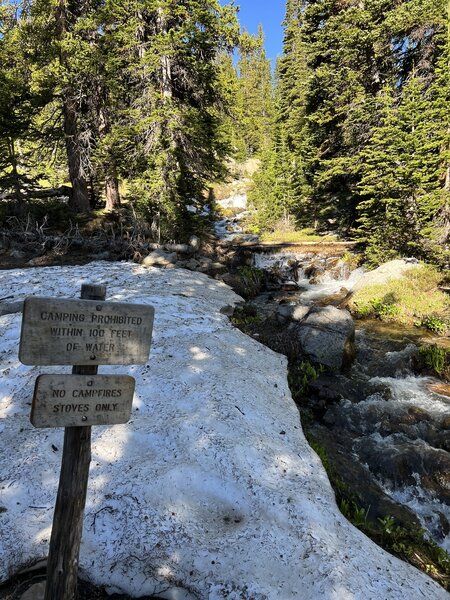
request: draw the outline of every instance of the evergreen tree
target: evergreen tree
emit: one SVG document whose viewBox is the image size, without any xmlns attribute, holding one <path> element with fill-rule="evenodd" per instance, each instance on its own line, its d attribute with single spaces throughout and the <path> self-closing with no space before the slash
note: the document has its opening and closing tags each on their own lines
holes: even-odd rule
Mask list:
<svg viewBox="0 0 450 600">
<path fill-rule="evenodd" d="M 305 167 L 307 153 L 306 107 L 308 78 L 310 74 L 307 62 L 307 49 L 303 37 L 303 13 L 305 5 L 304 0 L 287 0 L 286 13 L 284 24 L 283 54 L 279 60 L 277 66 L 277 151 L 283 158 L 280 165 L 282 180 L 286 181 L 285 192 L 289 211 L 293 211 L 297 217 L 304 220 L 309 219 L 311 215 L 306 213 L 311 208 L 308 204 L 308 190 L 306 182 Z"/>
<path fill-rule="evenodd" d="M 92 104 L 97 88 L 96 46 L 101 35 L 101 29 L 96 17 L 100 4 L 100 0 L 92 0 L 80 3 L 69 0 L 60 0 L 56 3 L 52 0 L 35 0 L 31 6 L 31 18 L 28 28 L 33 46 L 35 75 L 37 80 L 53 84 L 55 98 L 60 112 L 63 137 L 66 149 L 69 178 L 72 186 L 69 198 L 69 208 L 75 212 L 88 212 L 91 207 L 91 197 L 89 183 L 93 176 L 92 159 L 92 151 L 95 144 L 95 124 L 92 118 Z"/>
<path fill-rule="evenodd" d="M 397 99 L 389 86 L 378 97 L 380 121 L 379 127 L 374 128 L 370 142 L 362 154 L 361 178 L 359 189 L 362 199 L 358 207 L 361 214 L 360 223 L 360 232 L 365 234 L 369 255 L 375 263 L 394 256 L 417 254 L 420 248 L 420 196 L 424 193 L 425 179 L 423 175 L 424 157 L 420 147 L 421 135 L 418 129 L 424 105 L 423 93 L 423 84 L 417 77 L 413 77 L 406 86 L 403 101 L 397 106 Z"/>
<path fill-rule="evenodd" d="M 26 6 L 21 9 L 12 2 L 1 2 L 0 7 L 0 183 L 2 195 L 14 198 L 13 210 L 22 213 L 25 209 L 25 199 L 29 190 L 35 188 L 38 184 L 36 173 L 33 173 L 33 143 L 39 136 L 34 124 L 34 120 L 47 100 L 45 91 L 41 92 L 32 89 L 32 74 L 26 53 L 26 45 L 22 35 L 21 23 L 26 17 Z"/>
<path fill-rule="evenodd" d="M 413 68 L 405 82 L 399 79 L 377 99 L 377 104 L 381 105 L 379 125 L 374 126 L 368 143 L 359 156 L 361 180 L 358 187 L 361 194 L 361 201 L 358 208 L 361 216 L 359 232 L 367 239 L 369 254 L 375 263 L 391 255 L 413 255 L 431 260 L 445 262 L 445 248 L 450 230 L 449 209 L 448 169 L 449 151 L 449 120 L 448 103 L 450 99 L 448 75 L 449 69 L 448 54 L 449 36 L 441 12 L 439 21 L 428 5 L 428 13 L 420 12 L 423 24 L 428 19 L 433 25 L 434 35 L 431 43 L 436 62 L 425 67 L 423 58 L 417 53 L 420 69 Z M 397 27 L 404 27 L 399 17 Z M 398 78 L 403 71 L 403 67 L 398 69 Z M 407 27 L 412 27 L 409 15 Z M 410 51 L 405 44 L 406 55 Z M 373 112 L 379 114 L 375 105 Z"/>
<path fill-rule="evenodd" d="M 438 56 L 433 80 L 426 93 L 426 108 L 423 115 L 423 121 L 427 136 L 424 145 L 431 157 L 429 168 L 430 176 L 434 184 L 426 199 L 427 205 L 427 217 L 423 225 L 423 234 L 431 253 L 440 259 L 443 264 L 448 264 L 450 256 L 449 242 L 450 238 L 450 86 L 450 3 L 448 9 L 446 27 L 442 27 L 438 40 Z"/>
<path fill-rule="evenodd" d="M 257 36 L 253 37 L 247 35 L 242 39 L 240 49 L 240 56 L 237 66 L 238 74 L 237 115 L 237 125 L 242 140 L 241 157 L 256 155 L 263 153 L 270 142 L 273 117 L 273 87 L 270 61 L 267 59 L 264 47 L 264 34 L 260 24 Z"/>
<path fill-rule="evenodd" d="M 144 207 L 159 237 L 166 237 L 180 230 L 189 217 L 186 207 L 196 201 L 201 202 L 207 182 L 216 179 L 223 170 L 223 160 L 228 150 L 223 143 L 217 109 L 227 101 L 219 85 L 220 81 L 219 55 L 225 50 L 230 49 L 237 39 L 238 31 L 233 7 L 221 7 L 216 0 L 201 2 L 195 0 L 160 0 L 151 2 L 134 2 L 135 47 L 134 64 L 129 65 L 130 76 L 136 82 L 132 100 L 135 119 L 131 121 L 131 131 L 136 147 L 134 172 L 138 175 L 130 186 L 133 194 Z"/>
<path fill-rule="evenodd" d="M 274 114 L 271 129 L 271 137 L 261 154 L 261 165 L 253 177 L 254 186 L 249 195 L 249 200 L 258 211 L 253 219 L 259 230 L 272 230 L 278 228 L 295 226 L 295 219 L 294 215 L 298 210 L 294 190 L 296 190 L 295 179 L 296 172 L 295 165 L 295 159 L 292 148 L 289 144 L 289 137 L 286 125 L 280 117 L 281 113 L 280 105 L 282 98 L 279 85 L 276 84 Z"/>
</svg>

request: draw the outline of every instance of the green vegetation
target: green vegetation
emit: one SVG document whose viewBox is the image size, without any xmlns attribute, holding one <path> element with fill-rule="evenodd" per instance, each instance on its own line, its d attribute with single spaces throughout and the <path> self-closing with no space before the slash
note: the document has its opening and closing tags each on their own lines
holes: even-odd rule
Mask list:
<svg viewBox="0 0 450 600">
<path fill-rule="evenodd" d="M 149 223 L 149 231 L 154 241 L 175 239 L 193 225 L 188 205 L 203 206 L 208 183 L 223 177 L 225 159 L 232 151 L 230 135 L 224 124 L 233 96 L 234 79 L 228 79 L 227 61 L 240 38 L 235 9 L 231 5 L 222 7 L 217 0 L 178 2 L 174 0 L 101 2 L 62 0 L 56 9 L 52 0 L 33 0 L 18 7 L 15 1 L 1 2 L 0 11 L 0 192 L 10 211 L 25 216 L 32 201 L 67 195 L 70 213 L 89 213 L 97 205 L 105 203 L 107 210 L 118 210 L 124 190 L 137 216 Z"/>
<path fill-rule="evenodd" d="M 261 318 L 258 314 L 256 309 L 251 303 L 247 303 L 242 307 L 236 309 L 230 319 L 233 324 L 246 334 L 250 335 L 254 331 L 255 327 L 261 323 Z"/>
<path fill-rule="evenodd" d="M 25 216 L 32 202 L 67 195 L 69 212 L 90 214 L 93 209 L 117 210 L 123 200 L 130 203 L 137 218 L 149 224 L 147 238 L 157 242 L 183 238 L 199 224 L 189 209 L 211 203 L 214 185 L 219 196 L 227 193 L 226 177 L 234 162 L 257 161 L 259 167 L 244 188 L 257 212 L 248 228 L 266 235 L 269 241 L 314 241 L 319 234 L 353 236 L 365 246 L 367 259 L 374 265 L 396 256 L 414 256 L 443 267 L 449 259 L 450 209 L 450 80 L 448 73 L 450 50 L 448 3 L 443 0 L 374 0 L 366 3 L 299 0 L 286 0 L 283 49 L 274 73 L 265 52 L 262 28 L 254 37 L 240 30 L 234 4 L 224 5 L 217 0 L 173 0 L 61 1 L 55 11 L 53 0 L 32 0 L 19 6 L 12 0 L 0 4 L 0 193 L 9 214 Z M 371 308 L 383 318 L 389 305 L 380 297 L 381 305 Z M 237 48 L 238 59 L 235 67 L 232 54 Z"/>
<path fill-rule="evenodd" d="M 246 299 L 251 299 L 257 296 L 257 294 L 261 292 L 265 278 L 262 270 L 255 267 L 245 265 L 237 268 L 236 272 L 233 277 L 232 281 L 230 282 L 234 290 L 237 293 Z"/>
<path fill-rule="evenodd" d="M 429 265 L 424 265 L 407 271 L 403 278 L 389 281 L 385 284 L 369 286 L 355 293 L 350 306 L 353 313 L 359 318 L 374 317 L 386 321 L 391 321 L 408 325 L 422 325 L 437 333 L 444 333 L 448 328 L 450 312 L 450 297 L 438 289 L 441 278 L 439 270 Z"/>
<path fill-rule="evenodd" d="M 313 365 L 309 360 L 303 360 L 299 363 L 291 362 L 289 367 L 288 380 L 293 398 L 296 402 L 300 402 L 307 392 L 310 383 L 315 380 L 325 371 L 325 367 L 322 365 Z"/>
<path fill-rule="evenodd" d="M 419 360 L 423 361 L 425 368 L 430 371 L 436 376 L 446 380 L 450 381 L 450 349 L 439 346 L 435 344 L 429 344 L 422 346 L 419 350 Z"/>
<path fill-rule="evenodd" d="M 311 228 L 304 228 L 300 230 L 291 231 L 280 229 L 276 229 L 270 232 L 266 232 L 262 234 L 261 239 L 264 242 L 279 242 L 288 243 L 311 242 L 329 242 L 336 241 L 337 237 L 334 235 L 319 235 Z"/>
<path fill-rule="evenodd" d="M 448 3 L 441 0 L 376 0 L 367 3 L 287 0 L 283 54 L 278 63 L 275 94 L 275 116 L 269 143 L 261 155 L 261 168 L 254 178 L 255 186 L 249 197 L 258 211 L 256 219 L 261 230 L 272 231 L 280 219 L 300 227 L 312 227 L 317 233 L 333 231 L 354 237 L 365 245 L 368 260 L 375 266 L 397 256 L 413 256 L 444 266 L 449 260 L 450 208 L 450 132 L 448 110 L 450 99 L 450 80 L 448 73 L 450 50 Z"/>
<path fill-rule="evenodd" d="M 444 318 L 433 314 L 432 315 L 428 315 L 422 320 L 420 324 L 427 329 L 435 333 L 443 335 L 447 333 L 450 328 L 450 321 L 448 318 Z"/>
</svg>

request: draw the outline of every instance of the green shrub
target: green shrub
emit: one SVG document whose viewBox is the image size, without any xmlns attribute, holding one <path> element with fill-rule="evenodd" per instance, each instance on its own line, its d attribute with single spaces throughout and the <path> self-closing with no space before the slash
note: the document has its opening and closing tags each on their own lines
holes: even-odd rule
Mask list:
<svg viewBox="0 0 450 600">
<path fill-rule="evenodd" d="M 406 272 L 403 277 L 389 281 L 387 283 L 368 286 L 356 292 L 349 305 L 350 310 L 359 318 L 367 318 L 372 317 L 408 325 L 423 325 L 439 333 L 443 330 L 444 323 L 448 329 L 450 310 L 450 297 L 438 289 L 443 274 L 437 269 L 429 265 L 421 265 Z"/>
<path fill-rule="evenodd" d="M 261 292 L 263 287 L 265 278 L 263 270 L 257 268 L 255 267 L 245 265 L 237 268 L 237 274 L 240 280 L 239 284 L 240 292 L 236 290 L 235 291 L 247 299 L 254 298 L 257 294 Z"/>
<path fill-rule="evenodd" d="M 440 346 L 434 345 L 428 345 L 422 346 L 419 350 L 419 355 L 424 362 L 426 367 L 431 370 L 439 376 L 443 375 L 450 361 L 450 350 Z"/>
<path fill-rule="evenodd" d="M 315 380 L 324 372 L 325 368 L 323 365 L 314 365 L 307 360 L 300 361 L 300 363 L 289 368 L 288 381 L 294 400 L 298 401 L 300 399 L 305 395 L 308 390 L 310 383 Z"/>
<path fill-rule="evenodd" d="M 255 326 L 261 323 L 262 319 L 257 313 L 256 307 L 251 304 L 246 304 L 240 308 L 236 309 L 230 319 L 233 324 L 244 332 L 244 333 L 251 334 Z"/>
<path fill-rule="evenodd" d="M 400 314 L 400 309 L 395 303 L 395 297 L 390 298 L 385 296 L 383 299 L 377 298 L 372 299 L 370 303 L 373 309 L 374 316 L 383 320 L 390 320 Z"/>
<path fill-rule="evenodd" d="M 444 334 L 448 331 L 450 326 L 450 322 L 448 319 L 438 316 L 431 314 L 433 315 L 428 315 L 422 320 L 420 324 L 427 329 L 435 333 L 440 334 Z"/>
<path fill-rule="evenodd" d="M 277 229 L 272 232 L 263 234 L 262 239 L 265 242 L 301 243 L 302 242 L 327 242 L 336 241 L 337 237 L 334 235 L 326 235 L 326 236 L 318 234 L 313 228 L 306 228 L 305 229 L 290 231 L 292 230 Z"/>
</svg>

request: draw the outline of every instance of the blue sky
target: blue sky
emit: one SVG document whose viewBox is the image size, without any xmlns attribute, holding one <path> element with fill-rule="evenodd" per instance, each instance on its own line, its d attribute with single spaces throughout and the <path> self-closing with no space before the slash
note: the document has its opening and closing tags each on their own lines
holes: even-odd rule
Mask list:
<svg viewBox="0 0 450 600">
<path fill-rule="evenodd" d="M 258 25 L 261 22 L 266 37 L 266 41 L 265 45 L 268 58 L 273 60 L 282 52 L 282 38 L 283 34 L 282 23 L 285 13 L 285 0 L 235 0 L 235 4 L 240 7 L 238 17 L 242 27 L 251 33 L 257 33 Z"/>
</svg>

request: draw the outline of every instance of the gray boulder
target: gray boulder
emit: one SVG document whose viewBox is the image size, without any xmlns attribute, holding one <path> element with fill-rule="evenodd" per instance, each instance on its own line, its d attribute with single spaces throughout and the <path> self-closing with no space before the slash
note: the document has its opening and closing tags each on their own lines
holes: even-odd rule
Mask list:
<svg viewBox="0 0 450 600">
<path fill-rule="evenodd" d="M 371 285 L 384 284 L 393 279 L 399 279 L 403 277 L 406 272 L 413 268 L 417 268 L 419 266 L 419 262 L 415 259 L 396 259 L 383 264 L 379 267 L 371 271 L 366 272 L 356 283 L 352 288 L 353 292 L 356 292 Z"/>
<path fill-rule="evenodd" d="M 159 249 L 158 249 L 151 252 L 143 259 L 142 264 L 145 267 L 151 267 L 156 266 L 161 267 L 165 267 L 176 262 L 177 257 L 175 253 L 169 254 Z"/>
<path fill-rule="evenodd" d="M 201 241 L 200 238 L 194 235 L 192 235 L 189 240 L 189 244 L 194 251 L 198 251 L 199 250 L 201 245 Z"/>
<path fill-rule="evenodd" d="M 322 364 L 331 369 L 338 371 L 350 365 L 355 357 L 355 327 L 350 312 L 331 306 L 316 307 L 311 310 L 304 320 L 299 323 L 296 329 L 297 335 L 302 347 L 303 352 L 314 362 Z"/>
<path fill-rule="evenodd" d="M 307 315 L 310 310 L 310 306 L 300 305 L 293 305 L 283 304 L 278 306 L 276 313 L 276 317 L 278 321 L 283 324 L 289 321 L 293 321 L 297 322 L 302 320 Z"/>
</svg>

